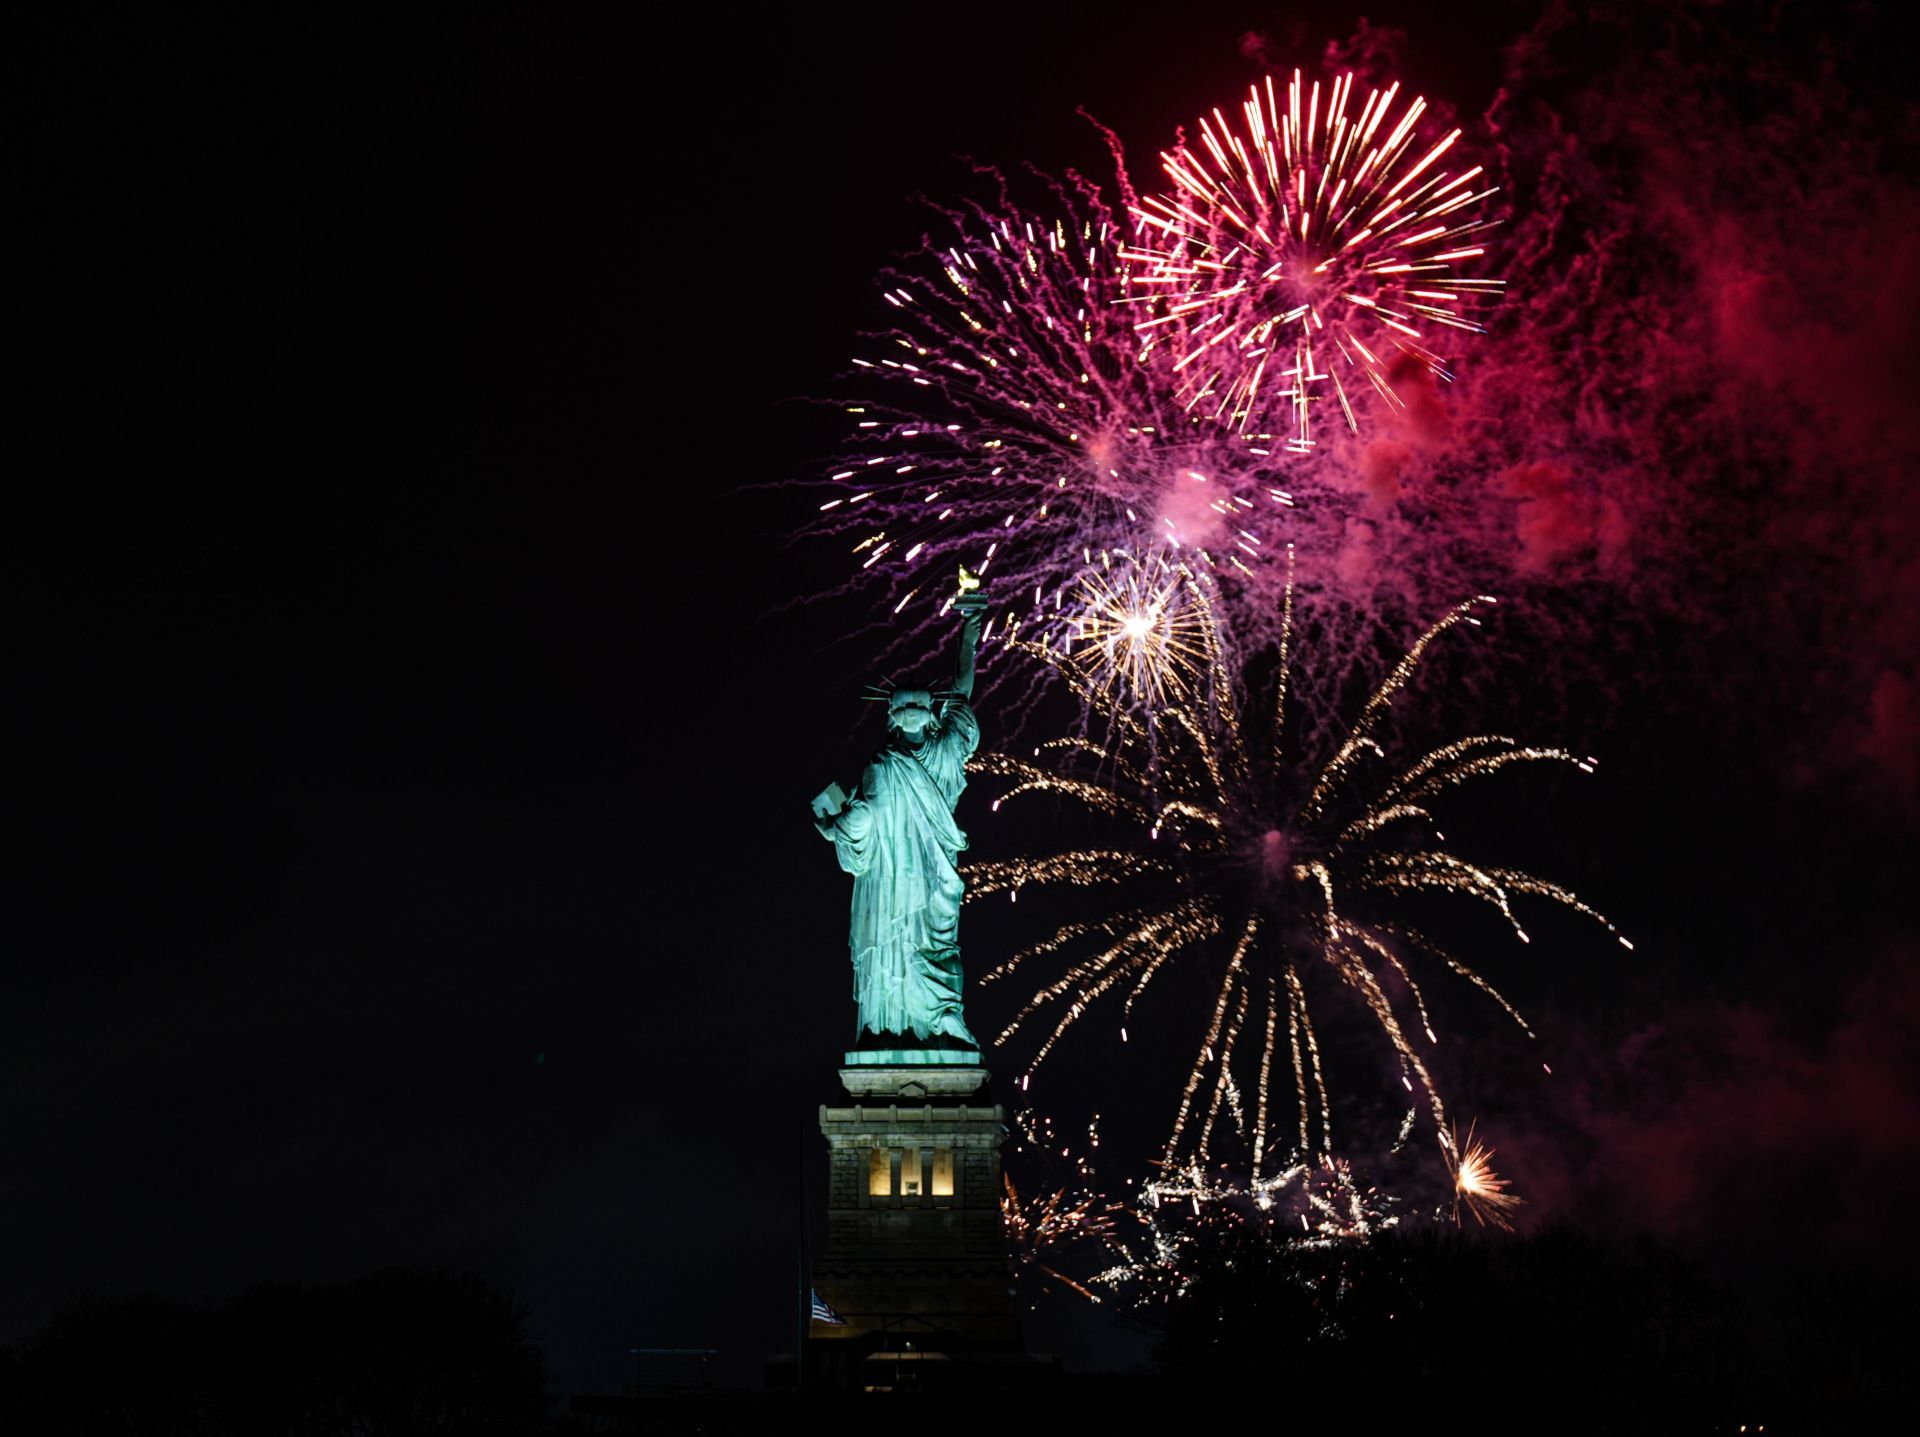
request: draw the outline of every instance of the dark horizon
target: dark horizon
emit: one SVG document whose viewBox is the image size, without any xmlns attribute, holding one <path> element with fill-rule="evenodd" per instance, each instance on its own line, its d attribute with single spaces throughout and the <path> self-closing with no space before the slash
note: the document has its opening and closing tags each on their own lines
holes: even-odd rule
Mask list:
<svg viewBox="0 0 1920 1437">
<path fill-rule="evenodd" d="M 871 6 L 753 26 L 737 15 L 546 12 L 371 24 L 278 14 L 29 22 L 25 144 L 30 441 L 14 620 L 26 657 L 19 897 L 3 1118 L 15 1155 L 1 1187 L 15 1234 L 0 1346 L 85 1294 L 221 1301 L 259 1282 L 341 1282 L 391 1265 L 469 1268 L 530 1302 L 563 1392 L 616 1391 L 635 1346 L 719 1347 L 738 1381 L 790 1344 L 796 1197 L 825 1172 L 815 1116 L 848 1033 L 844 877 L 807 821 L 807 800 L 874 743 L 869 593 L 840 594 L 846 555 L 803 534 L 838 425 L 811 400 L 836 393 L 857 331 L 878 324 L 873 276 L 920 238 L 919 195 L 962 195 L 981 163 L 1111 173 L 1095 117 L 1124 139 L 1133 169 L 1275 55 L 1351 36 L 1355 13 L 1221 4 L 1191 15 L 1130 6 L 1095 29 L 1029 6 L 919 19 Z M 1913 92 L 1873 11 L 1740 34 L 1756 94 L 1826 93 L 1849 124 L 1891 116 L 1880 153 L 1834 145 L 1828 211 L 1782 231 L 1873 282 L 1870 312 L 1809 313 L 1782 301 L 1821 261 L 1701 279 L 1742 320 L 1707 357 L 1745 418 L 1737 483 L 1670 475 L 1678 518 L 1629 586 L 1602 575 L 1528 587 L 1481 663 L 1468 722 L 1591 745 L 1605 761 L 1583 784 L 1508 790 L 1470 821 L 1542 860 L 1634 934 L 1631 956 L 1547 924 L 1552 949 L 1489 959 L 1541 1033 L 1534 1047 L 1465 1002 L 1448 1032 L 1449 1083 L 1495 1141 L 1533 1222 L 1655 1238 L 1739 1287 L 1825 1269 L 1914 1271 L 1903 1223 L 1920 1166 L 1920 942 L 1911 913 L 1916 757 Z M 1475 121 L 1493 105 L 1541 6 L 1369 7 L 1373 26 L 1405 30 L 1409 79 Z M 1059 1056 L 1046 1105 L 1144 1111 L 1165 1099 L 1102 1041 Z M 1660 217 L 1696 261 L 1775 201 L 1711 193 L 1680 157 L 1668 192 L 1699 188 L 1700 230 Z M 1138 1353 L 1084 1310 L 1044 1298 L 1032 1333 L 1083 1366 Z M 985 907 L 963 920 L 969 970 L 1028 934 Z M 1013 845 L 976 784 L 958 815 L 984 853 Z M 1670 73 L 1734 22 L 1692 11 Z M 1169 1016 L 1136 1072 L 1190 1045 L 1190 1024 Z M 990 1061 L 1001 1101 L 1015 1101 L 1013 1057 Z M 1792 432 L 1779 414 L 1804 401 L 1820 423 Z M 1780 143 L 1759 127 L 1718 137 L 1728 146 Z M 1575 661 L 1550 641 L 1601 632 Z M 969 993 L 996 1029 L 1007 998 Z M 1537 92 L 1579 98 L 1542 66 Z"/>
</svg>

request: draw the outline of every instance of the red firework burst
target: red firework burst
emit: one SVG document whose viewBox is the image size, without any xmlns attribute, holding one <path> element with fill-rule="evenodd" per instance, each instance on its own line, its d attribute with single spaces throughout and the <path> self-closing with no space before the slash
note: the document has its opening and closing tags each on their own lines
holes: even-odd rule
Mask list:
<svg viewBox="0 0 1920 1437">
<path fill-rule="evenodd" d="M 1469 312 L 1496 296 L 1504 282 L 1467 273 L 1486 253 L 1477 237 L 1499 222 L 1487 217 L 1480 165 L 1453 172 L 1440 165 L 1462 135 L 1458 128 L 1431 143 L 1420 135 L 1428 103 L 1417 97 L 1396 115 L 1400 85 L 1371 91 L 1354 115 L 1352 73 L 1306 90 L 1296 69 L 1281 107 L 1271 77 L 1250 89 L 1238 131 L 1217 108 L 1199 123 L 1199 149 L 1183 144 L 1161 156 L 1174 190 L 1134 206 L 1135 239 L 1120 252 L 1135 268 L 1124 301 L 1145 309 L 1135 328 L 1147 350 L 1166 346 L 1184 407 L 1246 431 L 1286 429 L 1285 447 L 1302 454 L 1314 448 L 1311 405 L 1332 393 L 1350 430 L 1358 431 L 1352 392 L 1369 386 L 1390 407 L 1405 408 L 1393 382 L 1409 363 L 1451 380 L 1447 359 L 1429 343 L 1434 327 L 1484 333 Z"/>
</svg>

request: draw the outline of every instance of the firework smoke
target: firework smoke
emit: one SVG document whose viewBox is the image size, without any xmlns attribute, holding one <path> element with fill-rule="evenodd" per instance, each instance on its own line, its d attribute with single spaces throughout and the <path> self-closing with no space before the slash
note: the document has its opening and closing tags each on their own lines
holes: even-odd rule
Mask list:
<svg viewBox="0 0 1920 1437">
<path fill-rule="evenodd" d="M 917 567 L 938 549 L 991 566 L 1002 602 L 1051 609 L 1106 549 L 1147 553 L 1176 531 L 1211 554 L 1242 637 L 1271 640 L 1283 543 L 1300 554 L 1300 619 L 1319 657 L 1295 693 L 1325 720 L 1348 678 L 1384 672 L 1367 633 L 1432 611 L 1447 595 L 1498 590 L 1524 614 L 1537 713 L 1574 718 L 1568 693 L 1609 678 L 1608 658 L 1655 639 L 1685 683 L 1637 699 L 1718 713 L 1754 754 L 1791 737 L 1821 778 L 1856 768 L 1896 801 L 1919 781 L 1920 507 L 1909 483 L 1920 441 L 1907 398 L 1915 376 L 1917 191 L 1906 156 L 1906 93 L 1882 19 L 1738 3 L 1681 17 L 1653 3 L 1557 8 L 1512 44 L 1503 86 L 1483 121 L 1450 117 L 1435 99 L 1401 156 L 1409 169 L 1456 127 L 1466 133 L 1403 192 L 1484 163 L 1472 192 L 1498 185 L 1503 226 L 1483 263 L 1509 281 L 1508 298 L 1472 317 L 1488 335 L 1461 333 L 1455 383 L 1411 353 L 1384 367 L 1398 405 L 1361 380 L 1376 402 L 1351 435 L 1330 380 L 1308 382 L 1314 454 L 1297 457 L 1283 332 L 1260 389 L 1279 410 L 1245 435 L 1228 409 L 1213 425 L 1191 423 L 1179 386 L 1202 366 L 1259 361 L 1230 339 L 1175 376 L 1182 325 L 1137 334 L 1142 303 L 1082 304 L 1099 290 L 1137 301 L 1150 262 L 1121 260 L 1120 246 L 1158 244 L 1130 211 L 1150 202 L 1123 172 L 1111 203 L 1075 179 L 1023 206 L 1006 196 L 941 213 L 924 251 L 886 279 L 895 331 L 863 341 L 849 457 L 824 469 L 813 497 L 878 613 L 931 627 L 940 601 Z M 1325 153 L 1331 86 L 1355 75 L 1347 109 L 1356 119 L 1409 68 L 1405 38 L 1367 28 L 1303 67 L 1299 157 L 1320 189 L 1304 135 L 1321 75 L 1315 153 Z M 1291 118 L 1296 46 L 1259 54 L 1259 109 L 1269 142 Z M 1244 110 L 1207 123 L 1224 154 L 1255 156 Z M 1021 352 L 1025 367 L 992 370 L 970 354 L 986 334 Z M 1201 131 L 1184 145 L 1147 142 L 1220 173 Z M 949 312 L 961 297 L 948 267 L 970 285 L 978 332 Z M 1408 108 L 1404 88 L 1374 136 L 1390 138 Z M 1306 371 L 1342 373 L 1335 348 Z M 1052 486 L 1046 529 L 1028 530 Z M 1248 532 L 1264 563 L 1228 537 Z M 905 647 L 931 652 L 931 628 Z M 942 364 L 948 350 L 978 381 Z"/>
<path fill-rule="evenodd" d="M 1421 552 L 1391 555 L 1400 582 L 1373 592 L 1383 494 L 1395 485 L 1388 453 L 1427 410 L 1426 387 L 1449 372 L 1416 325 L 1475 329 L 1464 308 L 1498 286 L 1454 271 L 1465 257 L 1438 241 L 1484 225 L 1479 171 L 1437 168 L 1410 154 L 1421 102 L 1397 114 L 1391 94 L 1375 94 L 1346 115 L 1353 77 L 1345 76 L 1308 137 L 1286 117 L 1273 138 L 1345 207 L 1323 221 L 1342 246 L 1307 287 L 1339 286 L 1306 309 L 1232 324 L 1265 337 L 1241 357 L 1272 380 L 1225 378 L 1209 325 L 1233 305 L 1266 306 L 1299 288 L 1297 254 L 1319 251 L 1319 231 L 1265 261 L 1266 280 L 1237 287 L 1212 283 L 1220 237 L 1198 225 L 1192 206 L 1149 199 L 1118 215 L 1086 180 L 1048 181 L 1043 205 L 1016 204 L 1003 179 L 994 202 L 939 209 L 922 251 L 883 278 L 891 328 L 863 337 L 845 410 L 850 444 L 816 484 L 816 530 L 845 545 L 857 587 L 879 595 L 895 639 L 887 661 L 915 662 L 937 642 L 939 576 L 958 561 L 992 578 L 1007 616 L 1033 626 L 1068 608 L 1091 611 L 1079 589 L 1120 555 L 1161 554 L 1222 579 L 1217 595 L 1250 639 L 1269 638 L 1283 577 L 1276 557 L 1289 548 L 1303 558 L 1304 590 L 1334 598 L 1316 618 L 1326 655 L 1298 700 L 1319 716 L 1350 667 L 1373 672 L 1363 634 L 1374 609 L 1425 597 L 1429 569 L 1459 570 L 1441 506 L 1429 504 Z M 1394 411 L 1375 446 L 1322 461 L 1300 427 L 1323 388 L 1353 420 L 1350 384 L 1381 394 Z M 1275 327 L 1295 327 L 1296 379 L 1286 380 Z M 1320 372 L 1309 333 L 1322 334 L 1329 361 L 1353 369 L 1346 380 Z M 1267 423 L 1259 395 L 1291 393 L 1284 424 Z M 1148 248 L 1146 213 L 1157 204 L 1162 222 Z M 1410 356 L 1426 367 L 1413 379 L 1400 372 Z M 1241 399 L 1217 403 L 1222 384 Z"/>
</svg>

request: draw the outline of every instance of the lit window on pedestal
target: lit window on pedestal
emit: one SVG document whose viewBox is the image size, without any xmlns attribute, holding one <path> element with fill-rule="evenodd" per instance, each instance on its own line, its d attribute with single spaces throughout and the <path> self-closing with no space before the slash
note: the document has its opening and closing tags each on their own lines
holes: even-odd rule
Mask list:
<svg viewBox="0 0 1920 1437">
<path fill-rule="evenodd" d="M 933 1151 L 931 1182 L 931 1194 L 936 1197 L 953 1196 L 954 1158 L 953 1149 L 939 1148 Z"/>
<path fill-rule="evenodd" d="M 901 1183 L 903 1196 L 918 1197 L 922 1190 L 922 1156 L 920 1150 L 911 1148 L 901 1151 Z"/>
<path fill-rule="evenodd" d="M 887 1196 L 891 1194 L 891 1165 L 888 1150 L 875 1148 L 870 1151 L 869 1166 L 869 1196 Z"/>
</svg>

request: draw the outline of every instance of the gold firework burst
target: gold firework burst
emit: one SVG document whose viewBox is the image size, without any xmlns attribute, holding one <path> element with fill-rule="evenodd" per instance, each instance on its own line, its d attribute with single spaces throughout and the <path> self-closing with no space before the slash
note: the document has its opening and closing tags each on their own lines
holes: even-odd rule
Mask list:
<svg viewBox="0 0 1920 1437">
<path fill-rule="evenodd" d="M 1160 707 L 1190 696 L 1207 666 L 1209 616 L 1198 588 L 1204 581 L 1189 568 L 1162 555 L 1122 556 L 1103 555 L 1101 567 L 1084 572 L 1078 580 L 1075 605 L 1058 647 L 1100 693 L 1104 704 L 1125 704 L 1149 715 Z"/>
<path fill-rule="evenodd" d="M 1165 1147 L 1166 1163 L 1204 1162 L 1223 1122 L 1250 1144 L 1255 1183 L 1273 1161 L 1294 1162 L 1332 1148 L 1332 1104 L 1303 974 L 1320 965 L 1362 1000 L 1394 1054 L 1406 1090 L 1424 1100 L 1451 1168 L 1458 1169 L 1441 1095 L 1414 1032 L 1437 1042 L 1416 966 L 1435 963 L 1484 991 L 1531 1035 L 1519 1011 L 1488 981 L 1420 929 L 1392 915 L 1393 900 L 1412 893 L 1448 893 L 1490 905 L 1527 942 L 1515 904 L 1522 897 L 1543 899 L 1593 919 L 1631 948 L 1608 920 L 1567 889 L 1519 869 L 1475 862 L 1448 849 L 1431 808 L 1440 796 L 1515 764 L 1564 763 L 1591 772 L 1592 761 L 1501 735 L 1475 735 L 1433 749 L 1381 780 L 1368 781 L 1387 754 L 1378 735 L 1387 713 L 1435 642 L 1494 601 L 1482 595 L 1457 606 L 1417 640 L 1374 692 L 1330 758 L 1318 770 L 1291 764 L 1284 754 L 1293 593 L 1287 590 L 1268 733 L 1243 719 L 1241 692 L 1205 589 L 1186 590 L 1198 614 L 1196 674 L 1143 719 L 1067 653 L 1020 638 L 1011 643 L 1054 668 L 1104 722 L 1106 739 L 1068 738 L 1039 746 L 1030 760 L 991 754 L 979 766 L 1011 782 L 996 805 L 1036 792 L 1061 796 L 1139 833 L 1137 846 L 1077 850 L 975 866 L 968 877 L 972 898 L 1044 884 L 1111 885 L 1155 894 L 1096 918 L 1064 924 L 983 977 L 998 982 L 1048 963 L 1062 966 L 1029 995 L 998 1037 L 1003 1044 L 1041 1025 L 1028 1077 L 1088 1012 L 1117 998 L 1122 1038 L 1135 1005 L 1170 964 L 1211 954 L 1225 963 Z M 1275 1065 L 1291 1066 L 1295 1115 L 1283 1119 Z"/>
</svg>

